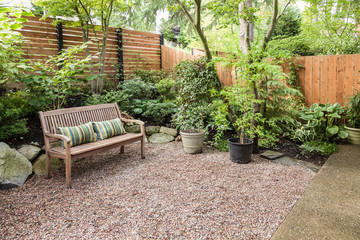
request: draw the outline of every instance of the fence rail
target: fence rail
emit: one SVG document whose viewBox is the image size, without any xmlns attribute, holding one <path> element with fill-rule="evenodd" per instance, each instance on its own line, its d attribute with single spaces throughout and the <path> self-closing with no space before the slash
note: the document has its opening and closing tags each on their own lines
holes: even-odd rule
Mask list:
<svg viewBox="0 0 360 240">
<path fill-rule="evenodd" d="M 134 70 L 138 68 L 152 70 L 160 70 L 160 34 L 149 33 L 123 29 L 120 31 L 121 37 L 117 28 L 109 28 L 106 46 L 107 44 L 105 59 L 105 74 L 116 82 L 118 81 L 118 69 L 123 71 L 122 76 L 126 79 L 132 74 Z M 38 61 L 41 61 L 52 55 L 57 55 L 59 51 L 59 32 L 53 24 L 54 19 L 49 18 L 41 21 L 39 17 L 28 17 L 28 22 L 24 23 L 24 27 L 18 31 L 25 37 L 24 49 L 26 54 L 26 58 Z M 83 37 L 81 27 L 70 27 L 62 24 L 61 29 L 61 35 L 63 50 L 70 47 L 83 44 Z M 89 44 L 90 53 L 95 55 L 98 51 L 96 42 Z M 97 30 L 98 39 L 101 40 L 103 33 Z M 92 38 L 96 36 L 91 31 L 88 37 Z M 121 40 L 121 45 L 119 45 L 119 36 Z M 85 53 L 79 55 L 84 57 Z M 88 69 L 85 74 L 90 73 Z M 119 50 L 119 46 L 123 47 Z M 95 67 L 95 71 L 99 68 Z"/>
</svg>

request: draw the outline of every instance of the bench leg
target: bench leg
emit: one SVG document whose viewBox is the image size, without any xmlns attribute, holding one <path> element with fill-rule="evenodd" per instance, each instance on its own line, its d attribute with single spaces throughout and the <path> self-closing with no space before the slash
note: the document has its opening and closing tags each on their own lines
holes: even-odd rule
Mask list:
<svg viewBox="0 0 360 240">
<path fill-rule="evenodd" d="M 123 154 L 124 152 L 124 146 L 121 146 L 120 149 L 120 154 Z"/>
<path fill-rule="evenodd" d="M 51 158 L 47 153 L 46 155 L 46 172 L 45 177 L 46 179 L 50 178 L 51 164 Z"/>
<path fill-rule="evenodd" d="M 144 159 L 145 159 L 144 147 L 145 143 L 145 137 L 144 135 L 141 141 L 141 158 Z"/>
<path fill-rule="evenodd" d="M 66 161 L 65 165 L 66 163 L 66 182 L 67 188 L 71 188 L 71 157 L 68 157 L 64 160 Z"/>
</svg>

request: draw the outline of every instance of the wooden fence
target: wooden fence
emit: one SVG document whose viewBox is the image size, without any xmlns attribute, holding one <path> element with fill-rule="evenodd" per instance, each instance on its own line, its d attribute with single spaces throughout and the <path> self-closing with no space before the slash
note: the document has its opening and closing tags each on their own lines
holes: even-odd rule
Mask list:
<svg viewBox="0 0 360 240">
<path fill-rule="evenodd" d="M 107 49 L 105 65 L 105 73 L 116 82 L 123 79 L 127 79 L 135 69 L 153 70 L 170 69 L 181 61 L 188 59 L 194 59 L 205 54 L 200 50 L 193 49 L 191 54 L 162 45 L 163 41 L 160 34 L 148 33 L 130 30 L 110 28 L 107 43 Z M 306 105 L 310 105 L 314 103 L 334 103 L 336 102 L 343 103 L 347 101 L 349 96 L 360 90 L 360 54 L 353 55 L 316 56 L 304 57 L 300 57 L 295 61 L 303 66 L 298 72 L 298 82 L 304 94 Z M 52 23 L 54 19 L 39 20 L 39 17 L 28 17 L 28 22 L 24 23 L 24 27 L 19 31 L 25 37 L 26 41 L 24 48 L 28 59 L 37 60 L 42 60 L 51 55 L 56 55 L 61 50 L 73 46 L 82 44 L 83 42 L 81 29 L 59 25 L 55 26 Z M 225 86 L 229 86 L 233 84 L 236 77 L 233 70 L 222 66 L 218 64 L 218 73 L 221 80 Z M 90 44 L 89 49 L 92 54 L 97 53 L 96 44 Z M 124 74 L 119 76 L 117 69 Z M 289 71 L 285 66 L 284 73 Z M 102 37 L 101 31 L 97 33 Z M 94 37 L 91 33 L 89 37 Z"/>
<path fill-rule="evenodd" d="M 353 55 L 312 56 L 296 58 L 295 62 L 301 66 L 298 72 L 298 82 L 301 88 L 305 98 L 305 104 L 309 106 L 314 103 L 321 103 L 325 104 L 329 102 L 333 104 L 337 102 L 342 104 L 347 102 L 349 97 L 358 91 L 360 91 L 360 54 L 355 54 Z M 181 61 L 188 59 L 193 59 L 200 55 L 199 54 L 195 55 L 188 54 L 162 45 L 162 58 L 165 60 L 162 65 L 162 69 L 169 69 L 177 64 Z M 233 69 L 226 68 L 218 65 L 218 71 L 219 77 L 225 86 L 233 85 L 235 78 Z M 289 68 L 285 65 L 283 65 L 284 72 L 288 74 Z"/>
<path fill-rule="evenodd" d="M 123 70 L 123 78 L 127 78 L 136 68 L 160 70 L 160 50 L 161 38 L 160 34 L 149 33 L 123 29 L 109 28 L 105 61 L 105 72 L 107 76 L 117 82 L 119 79 L 118 69 Z M 80 27 L 69 27 L 61 24 L 57 25 L 53 24 L 54 19 L 50 19 L 40 20 L 39 17 L 28 17 L 28 22 L 24 22 L 24 27 L 18 31 L 25 37 L 25 42 L 24 46 L 26 58 L 34 60 L 41 61 L 52 55 L 57 55 L 59 51 L 74 46 L 83 44 L 82 32 Z M 97 54 L 97 45 L 93 43 L 89 45 L 90 54 Z M 97 34 L 100 39 L 103 35 L 99 30 Z M 94 37 L 94 33 L 90 33 L 90 38 Z M 85 56 L 84 52 L 81 56 Z"/>
</svg>

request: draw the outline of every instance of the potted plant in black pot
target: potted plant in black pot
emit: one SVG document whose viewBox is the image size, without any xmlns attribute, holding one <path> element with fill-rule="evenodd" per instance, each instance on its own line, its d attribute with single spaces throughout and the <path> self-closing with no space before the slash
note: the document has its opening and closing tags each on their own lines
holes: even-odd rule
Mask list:
<svg viewBox="0 0 360 240">
<path fill-rule="evenodd" d="M 351 143 L 360 145 L 360 92 L 357 92 L 357 94 L 353 95 L 348 103 L 346 115 L 346 118 L 347 122 L 345 128 L 348 133 L 348 138 Z"/>
<path fill-rule="evenodd" d="M 251 128 L 251 120 L 254 118 L 261 118 L 260 113 L 259 116 L 253 113 L 252 108 L 253 110 L 252 104 L 257 101 L 254 97 L 254 95 L 251 90 L 246 84 L 245 82 L 240 82 L 235 85 L 224 90 L 223 90 L 221 94 L 228 99 L 229 104 L 233 106 L 232 108 L 234 112 L 231 113 L 236 120 L 233 126 L 238 135 L 237 137 L 228 139 L 230 156 L 231 161 L 243 164 L 247 163 L 251 161 L 253 142 L 249 137 L 253 135 L 257 130 Z"/>
<path fill-rule="evenodd" d="M 181 134 L 185 152 L 190 153 L 201 153 L 204 139 L 205 132 L 204 128 L 206 124 L 204 120 L 209 113 L 209 106 L 212 101 L 211 90 L 219 87 L 218 84 L 216 72 L 213 64 L 206 62 L 205 58 L 199 58 L 201 59 L 181 61 L 176 67 L 175 72 L 176 83 L 175 87 L 177 95 L 177 103 L 178 107 L 176 112 L 173 117 L 173 124 L 179 129 Z"/>
</svg>

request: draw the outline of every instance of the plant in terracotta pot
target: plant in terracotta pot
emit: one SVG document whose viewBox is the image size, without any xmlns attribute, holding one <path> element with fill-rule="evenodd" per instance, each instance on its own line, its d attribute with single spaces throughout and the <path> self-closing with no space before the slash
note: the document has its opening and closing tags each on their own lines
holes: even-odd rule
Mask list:
<svg viewBox="0 0 360 240">
<path fill-rule="evenodd" d="M 185 152 L 190 153 L 198 153 L 202 152 L 202 147 L 204 139 L 205 129 L 204 131 L 205 123 L 205 119 L 209 114 L 209 106 L 212 101 L 211 90 L 219 87 L 218 84 L 216 72 L 213 64 L 207 63 L 204 58 L 191 61 L 189 60 L 183 61 L 177 65 L 175 71 L 177 102 L 178 107 L 176 112 L 173 117 L 173 124 L 179 129 L 181 134 Z"/>
<path fill-rule="evenodd" d="M 360 92 L 357 92 L 357 94 L 353 95 L 348 103 L 347 107 L 346 116 L 347 123 L 345 127 L 345 128 L 348 133 L 348 138 L 351 143 L 360 145 Z"/>
</svg>

